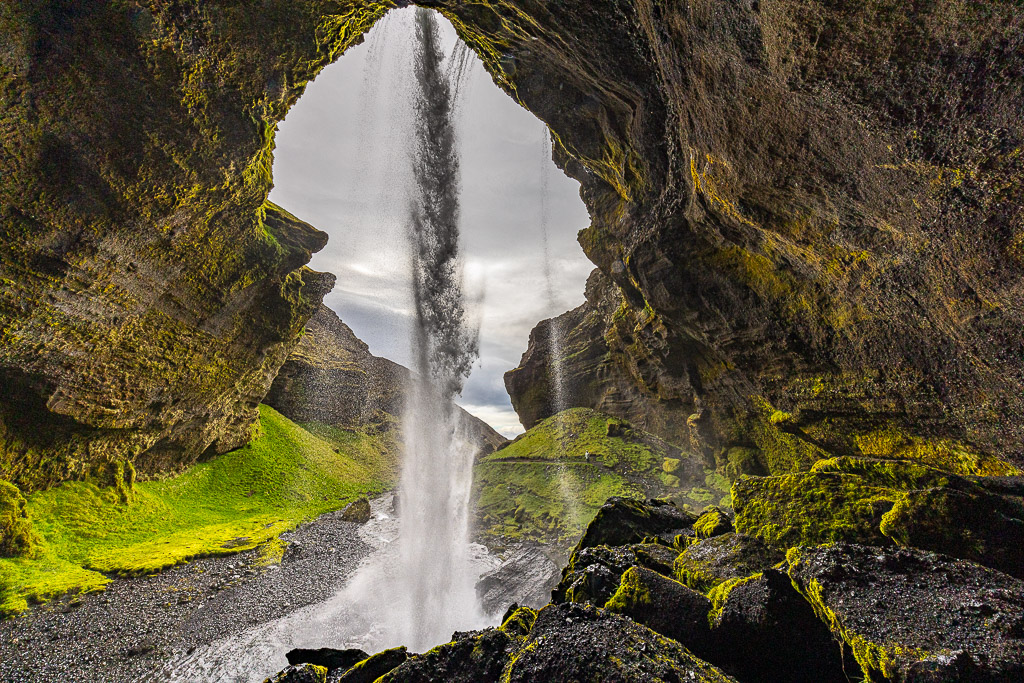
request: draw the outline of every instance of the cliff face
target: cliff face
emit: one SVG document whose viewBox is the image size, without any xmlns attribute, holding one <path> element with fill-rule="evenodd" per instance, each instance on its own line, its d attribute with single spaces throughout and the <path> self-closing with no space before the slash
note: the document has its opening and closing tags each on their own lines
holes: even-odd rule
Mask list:
<svg viewBox="0 0 1024 683">
<path fill-rule="evenodd" d="M 391 429 L 402 415 L 412 373 L 403 366 L 370 353 L 368 348 L 332 310 L 322 304 L 305 327 L 305 332 L 275 379 L 264 401 L 297 423 L 318 422 L 345 429 Z M 489 453 L 508 441 L 482 421 L 458 407 L 460 423 L 483 453 Z"/>
<path fill-rule="evenodd" d="M 106 463 L 128 461 L 143 474 L 185 466 L 205 452 L 219 453 L 247 443 L 257 416 L 256 407 L 307 320 L 334 279 L 302 267 L 327 236 L 268 202 L 274 130 L 309 78 L 348 47 L 384 10 L 380 3 L 281 0 L 262 3 L 258 11 L 246 2 L 52 2 L 5 2 L 0 9 L 0 424 L 0 476 L 28 491 L 109 468 Z"/>
<path fill-rule="evenodd" d="M 1024 315 L 1021 310 L 1024 255 L 1021 8 L 1010 2 L 828 3 L 815 0 L 661 2 L 605 0 L 553 2 L 424 0 L 447 14 L 501 86 L 553 128 L 556 160 L 580 183 L 594 222 L 580 237 L 587 254 L 621 292 L 622 302 L 603 336 L 617 371 L 648 404 L 687 418 L 687 429 L 710 458 L 747 448 L 774 472 L 803 467 L 823 454 L 912 455 L 957 462 L 964 471 L 991 472 L 990 455 L 1024 462 Z M 245 442 L 261 396 L 330 280 L 300 268 L 324 237 L 267 202 L 274 128 L 310 78 L 358 38 L 393 2 L 302 0 L 179 2 L 6 2 L 0 9 L 0 382 L 0 475 L 29 490 L 126 459 L 145 472 L 167 469 Z"/>
<path fill-rule="evenodd" d="M 602 330 L 593 301 L 564 319 L 573 334 L 592 339 L 586 355 L 564 357 L 568 377 L 596 372 L 617 377 L 601 391 L 597 377 L 578 390 L 578 403 L 620 413 L 611 397 L 625 378 L 648 404 L 668 407 L 688 422 L 689 435 L 708 455 L 723 458 L 733 449 L 747 449 L 773 472 L 804 468 L 827 453 L 933 459 L 970 474 L 1005 471 L 988 456 L 1024 463 L 1024 313 L 1021 306 L 1024 235 L 1024 56 L 1021 8 L 1011 2 L 829 3 L 806 0 L 677 3 L 635 2 L 550 3 L 543 8 L 512 2 L 445 4 L 502 84 L 553 128 L 558 162 L 580 182 L 594 222 L 579 238 L 588 255 L 621 291 L 621 305 Z M 513 373 L 509 386 L 527 425 L 550 412 Z M 546 362 L 528 353 L 519 372 L 534 373 Z M 534 348 L 549 327 L 535 331 Z M 679 433 L 674 419 L 664 435 Z"/>
</svg>

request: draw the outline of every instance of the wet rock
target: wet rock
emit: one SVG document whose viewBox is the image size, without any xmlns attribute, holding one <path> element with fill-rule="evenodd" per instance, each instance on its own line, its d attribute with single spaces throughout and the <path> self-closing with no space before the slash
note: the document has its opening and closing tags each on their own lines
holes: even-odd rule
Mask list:
<svg viewBox="0 0 1024 683">
<path fill-rule="evenodd" d="M 678 643 L 662 636 L 628 618 L 588 605 L 564 604 L 545 607 L 538 615 L 529 637 L 514 655 L 500 678 L 509 683 L 534 683 L 538 681 L 698 681 L 716 683 L 734 680 L 710 664 L 697 658 Z"/>
<path fill-rule="evenodd" d="M 613 497 L 602 506 L 579 542 L 577 548 L 595 547 L 601 545 L 618 546 L 641 542 L 647 537 L 657 537 L 668 543 L 672 542 L 675 536 L 691 531 L 697 516 L 680 509 L 668 502 L 659 500 L 642 501 Z"/>
<path fill-rule="evenodd" d="M 698 653 L 742 680 L 763 683 L 816 683 L 845 680 L 842 651 L 836 644 L 827 626 L 817 619 L 809 603 L 794 589 L 786 573 L 767 568 L 761 573 L 749 577 L 733 579 L 717 587 L 710 594 L 714 606 L 710 615 L 712 630 L 710 650 Z"/>
<path fill-rule="evenodd" d="M 327 679 L 327 669 L 311 664 L 305 664 L 301 666 L 290 666 L 280 672 L 276 675 L 265 680 L 264 683 L 326 683 Z"/>
<path fill-rule="evenodd" d="M 677 641 L 699 656 L 706 656 L 710 643 L 710 633 L 708 618 L 712 603 L 707 597 L 675 581 L 653 571 L 638 567 L 632 567 L 623 574 L 618 589 L 604 606 L 608 611 L 625 615 L 659 633 Z"/>
<path fill-rule="evenodd" d="M 333 683 L 371 683 L 390 672 L 408 659 L 407 647 L 396 647 L 373 655 L 351 667 L 340 676 L 333 680 Z"/>
<path fill-rule="evenodd" d="M 537 546 L 522 546 L 512 551 L 507 558 L 497 569 L 481 578 L 476 585 L 477 594 L 486 613 L 497 614 L 511 602 L 528 607 L 540 608 L 548 602 L 552 588 L 560 581 L 560 568 Z"/>
<path fill-rule="evenodd" d="M 588 602 L 601 607 L 616 589 L 622 576 L 630 567 L 639 566 L 668 576 L 672 574 L 673 564 L 680 553 L 676 549 L 656 543 L 649 543 L 617 547 L 601 546 L 576 550 L 563 570 L 561 581 L 552 592 L 552 601 L 557 602 Z"/>
<path fill-rule="evenodd" d="M 756 537 L 733 533 L 730 533 L 694 542 L 674 561 L 673 574 L 675 579 L 696 590 L 704 592 L 729 579 L 746 577 L 770 567 L 784 559 L 784 553 L 769 547 Z"/>
<path fill-rule="evenodd" d="M 330 673 L 338 670 L 345 671 L 369 657 L 369 654 L 359 649 L 338 650 L 329 648 L 319 648 L 317 649 L 293 649 L 286 654 L 286 658 L 290 665 L 312 664 L 323 667 Z"/>
<path fill-rule="evenodd" d="M 372 516 L 370 504 L 368 499 L 364 495 L 344 508 L 340 517 L 341 521 L 363 524 L 369 521 Z"/>
<path fill-rule="evenodd" d="M 449 643 L 436 647 L 426 653 L 409 657 L 406 661 L 380 679 L 380 683 L 434 683 L 440 681 L 447 683 L 479 683 L 485 681 L 498 681 L 509 658 L 516 648 L 517 640 L 511 637 L 501 629 L 493 628 L 482 631 L 456 634 L 456 639 Z"/>
<path fill-rule="evenodd" d="M 792 549 L 788 554 L 788 574 L 799 591 L 811 602 L 818 617 L 851 649 L 866 678 L 873 680 L 951 682 L 965 680 L 977 683 L 1021 681 L 1024 677 L 1024 582 L 970 562 L 923 551 L 899 548 L 885 549 L 840 543 L 831 546 Z"/>
</svg>

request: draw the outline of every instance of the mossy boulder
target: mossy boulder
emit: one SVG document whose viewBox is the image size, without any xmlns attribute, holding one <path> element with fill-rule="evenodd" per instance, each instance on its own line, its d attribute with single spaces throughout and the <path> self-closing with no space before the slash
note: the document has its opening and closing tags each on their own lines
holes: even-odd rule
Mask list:
<svg viewBox="0 0 1024 683">
<path fill-rule="evenodd" d="M 518 640 L 499 627 L 477 632 L 457 633 L 453 641 L 436 647 L 425 653 L 411 656 L 397 667 L 377 680 L 381 683 L 433 683 L 440 681 L 455 683 L 478 683 L 482 681 L 498 681 L 509 659 L 518 646 Z"/>
<path fill-rule="evenodd" d="M 306 649 L 292 649 L 286 653 L 286 658 L 290 665 L 295 666 L 306 664 L 311 664 L 325 668 L 329 674 L 338 671 L 344 672 L 356 664 L 368 658 L 369 654 L 359 649 L 352 649 L 338 650 L 330 648 Z"/>
<path fill-rule="evenodd" d="M 409 658 L 407 647 L 396 647 L 375 654 L 352 666 L 339 677 L 334 679 L 333 683 L 372 683 L 401 665 Z"/>
<path fill-rule="evenodd" d="M 14 557 L 30 555 L 36 544 L 36 539 L 27 510 L 27 502 L 17 487 L 8 482 L 0 480 L 0 557 Z"/>
<path fill-rule="evenodd" d="M 970 562 L 904 547 L 884 549 L 841 543 L 829 546 L 790 549 L 787 558 L 789 579 L 811 604 L 817 615 L 852 652 L 867 681 L 970 681 L 974 683 L 1005 683 L 1024 679 L 1024 582 Z"/>
<path fill-rule="evenodd" d="M 602 546 L 575 550 L 563 571 L 561 580 L 552 592 L 552 600 L 556 602 L 587 602 L 601 607 L 616 589 L 624 572 L 635 566 L 646 568 L 667 576 L 671 575 L 673 564 L 680 551 L 659 543 L 645 543 L 618 547 Z"/>
<path fill-rule="evenodd" d="M 350 522 L 358 524 L 364 524 L 372 519 L 372 513 L 370 503 L 368 497 L 362 496 L 345 507 L 340 516 L 341 521 Z"/>
<path fill-rule="evenodd" d="M 274 676 L 269 678 L 265 679 L 264 683 L 327 683 L 327 678 L 328 670 L 323 667 L 311 664 L 289 666 Z"/>
<path fill-rule="evenodd" d="M 602 506 L 577 545 L 579 549 L 603 545 L 616 546 L 642 542 L 646 537 L 655 537 L 671 544 L 677 535 L 691 531 L 697 516 L 677 508 L 674 504 L 660 500 L 641 501 L 612 497 Z"/>
<path fill-rule="evenodd" d="M 691 544 L 674 560 L 673 575 L 675 579 L 695 590 L 706 592 L 723 582 L 748 576 L 764 570 L 784 560 L 784 553 L 770 547 L 756 537 L 733 533 L 728 533 L 707 539 L 699 540 Z"/>
<path fill-rule="evenodd" d="M 732 486 L 737 530 L 756 537 L 777 548 L 842 541 L 881 546 L 902 545 L 928 549 L 977 562 L 1017 576 L 1024 576 L 1024 492 L 1008 484 L 1006 478 L 964 477 L 930 468 L 915 462 L 838 458 L 817 463 L 809 473 L 774 477 L 742 479 Z"/>
<path fill-rule="evenodd" d="M 732 532 L 733 528 L 732 520 L 724 511 L 717 507 L 710 507 L 701 512 L 698 518 L 693 524 L 694 535 L 698 539 L 706 539 Z"/>
<path fill-rule="evenodd" d="M 704 683 L 723 683 L 733 680 L 711 664 L 699 659 L 677 642 L 627 618 L 589 605 L 548 605 L 539 612 L 530 635 L 511 659 L 500 680 L 510 683 L 533 683 L 543 681 L 698 681 Z"/>
<path fill-rule="evenodd" d="M 711 637 L 707 616 L 711 608 L 711 601 L 705 596 L 659 573 L 640 567 L 631 567 L 622 575 L 619 586 L 604 606 L 609 611 L 627 616 L 659 633 L 675 640 L 699 656 L 707 658 Z"/>
<path fill-rule="evenodd" d="M 710 595 L 713 608 L 709 616 L 712 648 L 704 656 L 741 680 L 765 683 L 815 683 L 845 680 L 842 649 L 838 648 L 827 626 L 819 621 L 810 605 L 793 587 L 788 576 L 780 570 L 767 569 L 747 577 L 731 579 L 717 586 Z"/>
</svg>

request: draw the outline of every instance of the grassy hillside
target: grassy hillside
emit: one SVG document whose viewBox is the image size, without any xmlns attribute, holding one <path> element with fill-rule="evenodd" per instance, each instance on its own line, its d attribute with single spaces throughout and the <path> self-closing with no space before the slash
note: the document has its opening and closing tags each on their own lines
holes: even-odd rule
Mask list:
<svg viewBox="0 0 1024 683">
<path fill-rule="evenodd" d="M 701 464 L 700 459 L 644 431 L 632 428 L 625 422 L 585 408 L 575 408 L 546 419 L 504 448 L 480 459 L 475 470 L 475 498 L 478 502 L 477 529 L 491 546 L 507 540 L 535 540 L 567 546 L 575 542 L 601 505 L 611 496 L 642 497 L 668 496 L 679 503 L 699 509 L 710 504 L 728 504 L 729 481 Z"/>
<path fill-rule="evenodd" d="M 198 556 L 233 553 L 259 546 L 307 519 L 342 507 L 360 494 L 374 494 L 393 485 L 396 449 L 392 436 L 341 431 L 310 424 L 316 436 L 265 405 L 260 407 L 260 434 L 249 446 L 194 466 L 176 477 L 136 484 L 127 503 L 122 503 L 115 489 L 102 489 L 89 482 L 72 482 L 29 496 L 28 509 L 41 544 L 34 558 L 0 559 L 0 615 L 23 611 L 31 601 L 42 601 L 70 591 L 86 592 L 101 589 L 111 580 L 106 575 L 132 575 L 160 570 Z"/>
</svg>

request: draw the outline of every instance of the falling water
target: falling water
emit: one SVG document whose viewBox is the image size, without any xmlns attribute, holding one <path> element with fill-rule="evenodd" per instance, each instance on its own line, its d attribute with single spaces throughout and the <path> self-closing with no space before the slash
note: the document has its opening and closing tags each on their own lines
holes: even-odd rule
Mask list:
<svg viewBox="0 0 1024 683">
<path fill-rule="evenodd" d="M 398 576 L 409 608 L 403 638 L 414 650 L 445 640 L 456 627 L 465 627 L 465 618 L 479 610 L 468 555 L 468 510 L 474 450 L 458 432 L 454 402 L 478 355 L 477 334 L 467 328 L 459 254 L 460 185 L 458 143 L 454 119 L 455 85 L 446 72 L 435 15 L 431 10 L 417 9 L 416 26 L 419 52 L 416 64 L 414 167 L 415 190 L 410 202 L 410 231 L 415 317 L 413 345 L 416 375 L 405 413 L 406 454 L 400 489 L 402 566 Z"/>
<path fill-rule="evenodd" d="M 550 134 L 546 126 L 544 130 L 540 171 L 540 220 L 547 313 L 552 316 L 549 320 L 547 341 L 549 398 L 551 412 L 555 417 L 555 429 L 561 433 L 563 425 L 558 415 L 569 407 L 566 403 L 562 362 L 564 326 L 558 315 L 560 306 L 555 293 L 553 269 L 549 245 L 549 232 L 550 224 L 548 167 L 552 154 Z M 567 521 L 576 519 L 579 508 L 571 477 L 565 464 L 560 464 L 557 469 L 556 480 L 564 511 L 563 518 Z"/>
</svg>

